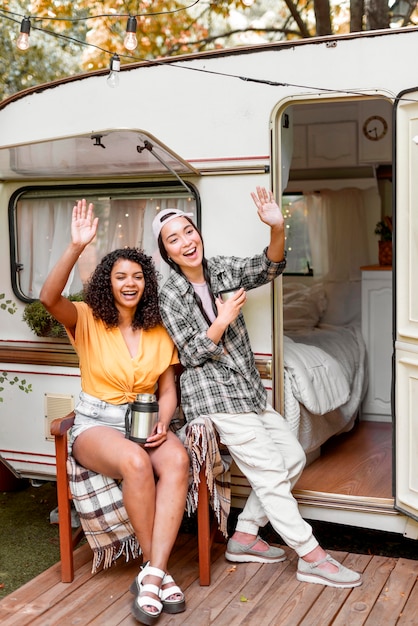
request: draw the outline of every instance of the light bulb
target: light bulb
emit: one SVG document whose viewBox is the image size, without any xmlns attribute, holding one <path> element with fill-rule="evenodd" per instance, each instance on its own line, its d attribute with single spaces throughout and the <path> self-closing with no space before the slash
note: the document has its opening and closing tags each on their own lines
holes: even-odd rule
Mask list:
<svg viewBox="0 0 418 626">
<path fill-rule="evenodd" d="M 119 86 L 119 76 L 118 72 L 112 71 L 111 71 L 107 79 L 107 85 L 111 88 L 115 88 Z"/>
<path fill-rule="evenodd" d="M 29 39 L 30 29 L 31 25 L 29 17 L 24 17 L 21 23 L 20 33 L 16 41 L 16 45 L 20 50 L 24 51 L 28 49 L 30 44 L 29 43 Z"/>
<path fill-rule="evenodd" d="M 137 38 L 135 34 L 136 33 L 127 33 L 124 40 L 124 44 L 125 48 L 131 51 L 135 50 L 137 46 Z"/>
<path fill-rule="evenodd" d="M 131 51 L 135 50 L 138 44 L 136 34 L 137 25 L 137 21 L 135 17 L 131 16 L 128 19 L 126 34 L 124 40 L 124 44 L 125 48 Z"/>
<path fill-rule="evenodd" d="M 119 83 L 120 61 L 118 54 L 114 54 L 111 59 L 110 64 L 110 72 L 107 78 L 107 85 L 112 88 L 118 87 Z"/>
</svg>

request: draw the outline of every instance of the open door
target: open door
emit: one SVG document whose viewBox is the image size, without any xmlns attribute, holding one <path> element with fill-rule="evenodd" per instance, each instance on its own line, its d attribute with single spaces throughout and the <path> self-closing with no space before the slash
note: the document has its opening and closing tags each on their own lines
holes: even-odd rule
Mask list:
<svg viewBox="0 0 418 626">
<path fill-rule="evenodd" d="M 394 336 L 395 340 L 395 390 L 394 395 L 395 439 L 395 506 L 399 510 L 418 520 L 418 93 L 417 89 L 401 92 L 397 97 L 394 113 L 396 121 L 395 154 L 396 171 L 395 184 L 396 219 L 395 224 L 395 291 L 396 295 Z"/>
</svg>

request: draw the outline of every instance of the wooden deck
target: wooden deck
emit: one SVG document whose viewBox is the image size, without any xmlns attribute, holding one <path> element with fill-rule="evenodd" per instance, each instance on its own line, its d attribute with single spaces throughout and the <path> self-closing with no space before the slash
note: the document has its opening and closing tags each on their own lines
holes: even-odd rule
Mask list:
<svg viewBox="0 0 418 626">
<path fill-rule="evenodd" d="M 216 543 L 213 549 L 212 582 L 209 587 L 200 587 L 198 580 L 197 553 L 197 540 L 193 534 L 180 534 L 177 541 L 170 564 L 171 572 L 186 594 L 187 611 L 174 617 L 164 613 L 157 623 L 162 626 L 236 626 L 240 625 L 253 626 L 320 626 L 395 625 L 418 624 L 418 561 L 377 556 L 330 552 L 333 556 L 365 574 L 362 587 L 345 590 L 298 582 L 295 575 L 297 559 L 294 552 L 284 546 L 289 559 L 282 563 L 263 565 L 253 563 L 233 565 L 224 559 L 225 544 Z M 134 626 L 138 623 L 131 614 L 132 597 L 129 587 L 138 570 L 138 562 L 120 564 L 106 571 L 91 576 L 91 552 L 87 544 L 77 549 L 75 561 L 76 574 L 73 583 L 61 583 L 59 564 L 55 565 L 0 601 L 0 623 L 4 626 L 65 626 L 69 625 Z"/>
</svg>

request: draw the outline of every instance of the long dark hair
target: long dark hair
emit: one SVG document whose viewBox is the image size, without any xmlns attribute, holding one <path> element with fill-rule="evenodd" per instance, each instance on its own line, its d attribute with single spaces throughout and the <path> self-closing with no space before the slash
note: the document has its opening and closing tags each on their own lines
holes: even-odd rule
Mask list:
<svg viewBox="0 0 418 626">
<path fill-rule="evenodd" d="M 121 259 L 129 260 L 140 265 L 144 274 L 145 286 L 143 295 L 136 309 L 132 324 L 133 329 L 142 328 L 146 330 L 154 327 L 162 323 L 158 303 L 158 283 L 154 263 L 151 257 L 147 255 L 140 249 L 127 247 L 115 250 L 104 256 L 95 269 L 84 289 L 84 300 L 91 308 L 95 318 L 103 321 L 109 328 L 118 326 L 119 320 L 119 312 L 115 304 L 111 283 L 111 273 L 115 263 Z"/>
<path fill-rule="evenodd" d="M 210 275 L 207 260 L 204 254 L 204 241 L 200 230 L 188 216 L 181 216 L 188 221 L 198 234 L 202 242 L 203 250 L 202 265 L 205 282 L 207 283 L 212 302 L 212 306 L 215 313 L 217 316 L 217 311 L 215 303 L 215 299 L 212 288 Z M 161 257 L 175 272 L 183 276 L 187 280 L 188 280 L 184 275 L 179 265 L 172 260 L 168 255 L 162 240 L 161 230 L 158 239 L 158 246 Z M 205 312 L 200 298 L 194 291 L 194 296 L 203 315 L 209 324 L 211 323 L 207 316 L 206 312 Z M 168 213 L 162 218 L 161 222 L 163 222 L 174 213 Z"/>
</svg>

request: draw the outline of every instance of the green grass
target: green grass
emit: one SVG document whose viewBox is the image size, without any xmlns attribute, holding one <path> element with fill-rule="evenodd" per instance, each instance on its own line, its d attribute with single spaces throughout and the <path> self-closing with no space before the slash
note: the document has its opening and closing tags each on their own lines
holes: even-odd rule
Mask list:
<svg viewBox="0 0 418 626">
<path fill-rule="evenodd" d="M 59 551 L 59 537 L 58 526 L 50 524 L 49 519 L 50 512 L 57 506 L 55 483 L 44 483 L 38 487 L 33 487 L 26 481 L 21 481 L 24 488 L 10 492 L 0 492 L 0 598 L 9 594 L 60 560 Z"/>
</svg>

